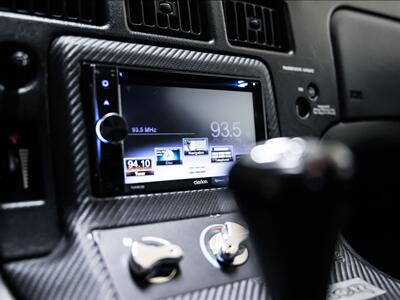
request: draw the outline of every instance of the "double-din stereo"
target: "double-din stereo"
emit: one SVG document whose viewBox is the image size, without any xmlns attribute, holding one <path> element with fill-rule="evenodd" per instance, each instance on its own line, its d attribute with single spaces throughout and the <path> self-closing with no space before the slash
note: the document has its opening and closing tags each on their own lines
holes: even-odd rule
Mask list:
<svg viewBox="0 0 400 300">
<path fill-rule="evenodd" d="M 257 80 L 232 78 L 184 73 L 174 73 L 88 63 L 83 65 L 83 92 L 86 109 L 87 126 L 89 131 L 93 194 L 97 196 L 107 196 L 218 187 L 227 186 L 229 172 L 234 163 L 244 155 L 248 154 L 257 141 L 266 139 L 265 114 L 261 91 L 261 83 Z"/>
</svg>

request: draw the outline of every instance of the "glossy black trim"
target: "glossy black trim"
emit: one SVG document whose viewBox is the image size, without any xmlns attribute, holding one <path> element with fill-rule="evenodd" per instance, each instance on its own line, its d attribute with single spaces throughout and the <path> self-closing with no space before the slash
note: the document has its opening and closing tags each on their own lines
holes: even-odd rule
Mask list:
<svg viewBox="0 0 400 300">
<path fill-rule="evenodd" d="M 111 113 L 122 114 L 119 87 L 120 83 L 131 83 L 148 85 L 205 88 L 217 90 L 227 90 L 253 93 L 254 113 L 256 128 L 256 140 L 261 141 L 267 139 L 266 132 L 265 113 L 260 81 L 253 78 L 240 78 L 212 75 L 201 75 L 188 72 L 166 72 L 137 68 L 118 67 L 109 65 L 103 65 L 92 63 L 84 63 L 83 68 L 83 75 L 82 86 L 85 98 L 92 99 L 85 104 L 86 114 L 86 123 L 89 133 L 92 187 L 92 191 L 95 196 L 113 196 L 125 194 L 138 194 L 168 191 L 199 189 L 228 186 L 226 184 L 216 183 L 214 178 L 198 178 L 202 180 L 207 180 L 207 184 L 195 185 L 196 179 L 165 181 L 167 182 L 153 182 L 140 185 L 124 185 L 123 148 L 123 143 L 117 144 L 106 143 L 97 137 L 95 128 L 98 121 L 105 115 Z M 243 87 L 233 85 L 241 80 L 246 81 L 248 85 Z M 102 86 L 102 80 L 110 80 L 107 87 Z M 110 102 L 108 106 L 101 105 L 106 99 Z M 118 75 L 123 72 L 123 76 Z"/>
</svg>

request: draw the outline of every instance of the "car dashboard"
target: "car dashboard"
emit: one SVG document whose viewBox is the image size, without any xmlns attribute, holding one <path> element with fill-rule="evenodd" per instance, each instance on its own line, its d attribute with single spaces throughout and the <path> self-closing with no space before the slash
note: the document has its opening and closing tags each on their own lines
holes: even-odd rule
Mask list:
<svg viewBox="0 0 400 300">
<path fill-rule="evenodd" d="M 229 187 L 229 173 L 234 164 L 242 161 L 261 142 L 283 137 L 306 137 L 341 140 L 363 155 L 365 148 L 356 148 L 362 136 L 376 146 L 364 159 L 383 158 L 372 167 L 383 175 L 389 167 L 396 171 L 395 153 L 400 132 L 397 120 L 400 114 L 398 83 L 400 43 L 395 42 L 400 35 L 400 5 L 393 1 L 143 0 L 32 0 L 28 1 L 4 0 L 0 2 L 0 160 L 0 227 L 1 299 L 238 299 L 268 299 L 271 295 L 254 244 L 254 239 Z M 384 196 L 377 206 L 366 193 L 368 200 L 357 202 L 354 216 L 340 237 L 334 254 L 327 299 L 399 299 L 400 293 L 399 276 L 393 235 L 386 236 L 386 230 L 396 232 L 394 202 Z M 221 243 L 227 234 L 240 247 L 233 256 L 221 254 Z M 386 183 L 389 191 L 396 190 L 395 174 Z M 309 258 L 306 254 L 301 265 L 306 273 Z M 366 186 L 379 186 L 378 179 L 372 178 Z M 250 192 L 246 199 L 249 203 L 256 198 Z M 389 249 L 386 258 L 381 247 Z"/>
</svg>

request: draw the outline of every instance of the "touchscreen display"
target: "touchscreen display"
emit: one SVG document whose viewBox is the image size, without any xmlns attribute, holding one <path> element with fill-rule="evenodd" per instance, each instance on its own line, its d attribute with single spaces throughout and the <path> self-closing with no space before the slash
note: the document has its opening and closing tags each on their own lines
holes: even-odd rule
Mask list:
<svg viewBox="0 0 400 300">
<path fill-rule="evenodd" d="M 129 126 L 129 134 L 124 141 L 124 181 L 130 190 L 138 190 L 206 187 L 207 186 L 226 186 L 228 182 L 228 174 L 234 163 L 243 155 L 248 154 L 256 142 L 256 130 L 254 93 L 247 90 L 236 90 L 173 86 L 138 84 L 127 82 L 121 82 L 120 87 L 122 113 Z"/>
</svg>

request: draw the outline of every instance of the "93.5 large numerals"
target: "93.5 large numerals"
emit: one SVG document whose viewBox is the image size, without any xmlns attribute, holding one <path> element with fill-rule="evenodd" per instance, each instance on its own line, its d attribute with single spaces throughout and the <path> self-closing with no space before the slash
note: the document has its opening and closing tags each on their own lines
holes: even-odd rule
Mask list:
<svg viewBox="0 0 400 300">
<path fill-rule="evenodd" d="M 230 123 L 225 121 L 220 122 L 216 121 L 212 121 L 210 125 L 211 132 L 211 136 L 215 138 L 240 138 L 242 134 L 242 130 L 240 127 L 240 122 L 234 122 Z"/>
</svg>

